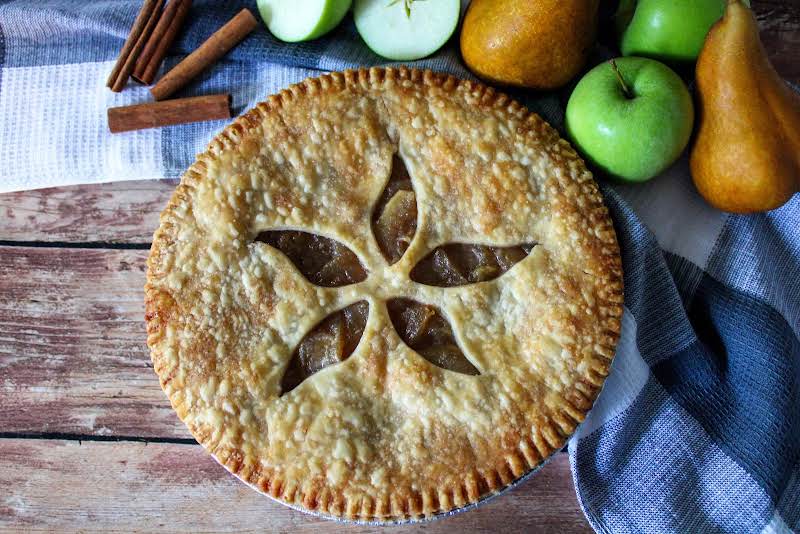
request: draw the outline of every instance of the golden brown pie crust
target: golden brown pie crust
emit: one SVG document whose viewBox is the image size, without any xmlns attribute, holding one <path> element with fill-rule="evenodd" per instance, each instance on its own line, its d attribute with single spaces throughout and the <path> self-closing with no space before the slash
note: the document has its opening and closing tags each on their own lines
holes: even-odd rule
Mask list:
<svg viewBox="0 0 800 534">
<path fill-rule="evenodd" d="M 404 68 L 375 68 L 330 74 L 296 84 L 263 102 L 228 126 L 186 172 L 161 218 L 148 263 L 145 316 L 154 367 L 169 400 L 197 440 L 234 474 L 273 497 L 304 509 L 344 518 L 383 521 L 430 516 L 472 503 L 507 486 L 561 448 L 591 407 L 607 375 L 618 338 L 623 301 L 621 263 L 614 229 L 592 176 L 574 150 L 541 118 L 489 87 L 445 75 Z M 457 287 L 433 287 L 409 281 L 410 270 L 436 247 L 452 243 L 478 243 L 497 246 L 537 243 L 528 256 L 495 280 Z M 313 326 L 335 311 L 365 299 L 370 304 L 369 318 L 359 345 L 348 359 L 318 372 L 283 396 L 280 381 L 296 345 Z M 314 286 L 278 251 L 254 239 L 261 232 L 278 229 L 304 230 L 335 239 L 356 253 L 370 274 L 364 282 L 336 288 Z M 401 341 L 388 318 L 386 300 L 405 297 L 438 307 L 447 317 L 462 351 L 481 374 L 473 377 L 433 366 Z M 373 208 L 389 178 L 394 153 L 403 159 L 414 184 L 419 212 L 416 235 L 400 261 L 389 266 L 369 229 Z"/>
</svg>

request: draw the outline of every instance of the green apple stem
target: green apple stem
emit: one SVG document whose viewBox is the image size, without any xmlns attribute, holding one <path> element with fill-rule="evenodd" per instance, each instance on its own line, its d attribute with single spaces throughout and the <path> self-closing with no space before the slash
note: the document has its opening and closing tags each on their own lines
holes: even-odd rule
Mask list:
<svg viewBox="0 0 800 534">
<path fill-rule="evenodd" d="M 418 0 L 403 0 L 405 12 L 407 17 L 410 18 L 411 14 L 411 4 L 415 1 L 420 1 Z M 386 6 L 389 7 L 396 4 L 400 2 L 402 0 L 393 0 Z"/>
<path fill-rule="evenodd" d="M 612 69 L 616 76 L 622 88 L 624 95 L 629 99 L 633 99 L 634 97 L 633 93 L 631 92 L 622 75 L 614 59 L 612 59 L 608 62 L 610 62 Z"/>
</svg>

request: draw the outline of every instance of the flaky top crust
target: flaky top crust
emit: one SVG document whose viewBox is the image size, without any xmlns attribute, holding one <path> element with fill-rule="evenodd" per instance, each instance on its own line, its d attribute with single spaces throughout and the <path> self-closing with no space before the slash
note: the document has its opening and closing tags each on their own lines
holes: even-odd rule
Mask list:
<svg viewBox="0 0 800 534">
<path fill-rule="evenodd" d="M 228 126 L 186 172 L 161 218 L 148 263 L 146 298 L 148 341 L 155 370 L 175 410 L 199 442 L 233 473 L 278 500 L 312 511 L 358 520 L 384 521 L 435 515 L 472 503 L 510 484 L 563 446 L 592 405 L 606 377 L 618 338 L 623 304 L 621 265 L 615 231 L 593 178 L 575 151 L 544 121 L 504 95 L 482 85 L 427 71 L 374 68 L 331 74 L 307 80 L 269 98 Z M 477 243 L 500 246 L 537 242 L 529 256 L 494 281 L 452 288 L 430 287 L 410 281 L 409 271 L 435 247 L 448 243 Z M 348 360 L 317 372 L 292 391 L 281 396 L 281 378 L 300 339 L 327 315 L 362 299 L 369 303 L 369 317 L 360 344 Z M 364 282 L 336 289 L 313 286 L 282 253 L 254 239 L 261 231 L 295 228 L 336 239 L 355 252 L 370 274 Z M 385 301 L 400 296 L 437 306 L 448 318 L 461 349 L 481 375 L 467 376 L 434 366 L 403 343 L 389 321 Z M 387 265 L 370 230 L 370 214 L 388 179 L 394 153 L 404 161 L 413 182 L 419 211 L 416 235 L 399 263 Z"/>
</svg>

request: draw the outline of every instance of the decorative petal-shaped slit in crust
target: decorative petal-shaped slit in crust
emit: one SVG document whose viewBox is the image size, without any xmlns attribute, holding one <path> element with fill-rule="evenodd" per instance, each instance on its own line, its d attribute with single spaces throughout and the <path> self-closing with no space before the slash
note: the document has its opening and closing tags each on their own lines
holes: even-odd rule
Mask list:
<svg viewBox="0 0 800 534">
<path fill-rule="evenodd" d="M 452 371 L 470 375 L 479 375 L 480 373 L 465 356 L 457 344 L 449 323 L 436 307 L 420 303 L 410 299 L 398 298 L 387 301 L 387 306 L 391 320 L 398 334 L 404 342 L 430 362 L 438 367 Z"/>
<path fill-rule="evenodd" d="M 363 334 L 369 311 L 369 304 L 365 301 L 359 301 L 328 316 L 307 333 L 295 350 L 291 360 L 282 380 L 281 387 L 282 394 L 288 393 L 302 383 L 308 377 L 328 366 L 346 360 L 356 348 Z"/>
<path fill-rule="evenodd" d="M 452 287 L 493 280 L 508 271 L 517 263 L 526 258 L 536 244 L 526 244 L 518 246 L 504 247 L 495 247 L 482 245 L 453 243 L 441 246 L 437 248 L 417 263 L 410 273 L 411 279 L 422 284 L 443 287 Z"/>
<path fill-rule="evenodd" d="M 329 238 L 305 232 L 289 230 L 264 231 L 257 236 L 256 241 L 263 242 L 283 252 L 294 264 L 301 273 L 313 284 L 325 287 L 339 287 L 361 282 L 367 278 L 367 271 L 360 262 L 355 253 L 339 242 Z"/>
<path fill-rule="evenodd" d="M 393 264 L 399 261 L 407 249 L 416 232 L 417 224 L 417 209 L 416 198 L 408 172 L 404 163 L 396 154 L 392 162 L 392 172 L 389 180 L 374 210 L 372 224 L 374 235 L 381 251 L 389 264 Z"/>
</svg>

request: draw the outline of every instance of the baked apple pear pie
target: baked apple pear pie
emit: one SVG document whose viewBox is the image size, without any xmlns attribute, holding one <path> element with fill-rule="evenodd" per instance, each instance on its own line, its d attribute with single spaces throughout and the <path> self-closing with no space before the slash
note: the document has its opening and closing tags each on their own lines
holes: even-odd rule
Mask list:
<svg viewBox="0 0 800 534">
<path fill-rule="evenodd" d="M 375 68 L 326 75 L 297 84 L 263 102 L 222 131 L 184 175 L 161 219 L 149 257 L 146 291 L 148 341 L 155 370 L 175 410 L 199 442 L 230 471 L 260 491 L 293 506 L 343 519 L 389 521 L 432 516 L 472 504 L 510 485 L 562 447 L 593 404 L 609 370 L 619 332 L 623 299 L 620 257 L 613 227 L 595 182 L 574 150 L 546 123 L 514 101 L 482 85 L 426 71 Z"/>
</svg>

